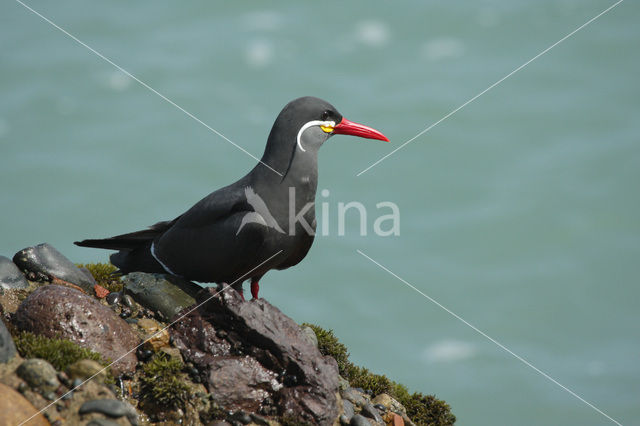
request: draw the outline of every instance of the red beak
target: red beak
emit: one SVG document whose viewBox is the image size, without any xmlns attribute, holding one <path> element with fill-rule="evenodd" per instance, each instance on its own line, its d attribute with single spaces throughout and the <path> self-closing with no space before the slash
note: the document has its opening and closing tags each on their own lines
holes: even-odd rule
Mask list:
<svg viewBox="0 0 640 426">
<path fill-rule="evenodd" d="M 357 136 L 365 138 L 374 139 L 385 141 L 389 142 L 388 138 L 378 131 L 370 127 L 357 123 L 350 121 L 345 118 L 343 118 L 340 123 L 335 126 L 333 130 L 333 134 L 343 134 Z"/>
</svg>

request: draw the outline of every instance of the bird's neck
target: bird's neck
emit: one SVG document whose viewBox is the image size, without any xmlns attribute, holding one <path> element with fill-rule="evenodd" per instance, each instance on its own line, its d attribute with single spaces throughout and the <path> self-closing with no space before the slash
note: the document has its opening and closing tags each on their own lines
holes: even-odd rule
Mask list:
<svg viewBox="0 0 640 426">
<path fill-rule="evenodd" d="M 315 209 L 313 205 L 305 209 L 309 203 L 314 204 L 318 180 L 317 157 L 317 150 L 309 149 L 303 152 L 297 149 L 287 155 L 282 152 L 266 151 L 261 161 L 252 172 L 250 176 L 251 184 L 258 194 L 268 201 L 268 207 L 276 219 L 284 222 L 281 226 L 288 226 L 288 219 L 293 209 L 294 215 L 304 210 L 304 215 L 309 224 L 315 217 Z M 275 169 L 278 173 L 269 168 Z"/>
</svg>

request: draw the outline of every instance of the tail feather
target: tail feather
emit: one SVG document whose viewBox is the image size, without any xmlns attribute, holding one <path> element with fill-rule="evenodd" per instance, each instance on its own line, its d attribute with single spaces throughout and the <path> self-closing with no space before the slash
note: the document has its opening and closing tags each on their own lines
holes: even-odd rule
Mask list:
<svg viewBox="0 0 640 426">
<path fill-rule="evenodd" d="M 78 246 L 117 250 L 133 250 L 144 246 L 148 244 L 172 226 L 176 222 L 177 218 L 171 221 L 158 222 L 147 229 L 139 231 L 123 234 L 108 238 L 100 239 L 87 239 L 73 243 Z"/>
<path fill-rule="evenodd" d="M 78 246 L 98 248 L 118 250 L 132 250 L 144 245 L 151 241 L 162 232 L 160 232 L 150 229 L 141 231 L 125 234 L 103 239 L 87 239 L 73 243 Z"/>
</svg>

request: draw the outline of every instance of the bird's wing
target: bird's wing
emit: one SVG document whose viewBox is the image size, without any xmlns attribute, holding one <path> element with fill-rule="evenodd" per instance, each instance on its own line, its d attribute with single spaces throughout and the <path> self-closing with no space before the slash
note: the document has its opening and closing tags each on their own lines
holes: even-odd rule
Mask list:
<svg viewBox="0 0 640 426">
<path fill-rule="evenodd" d="M 198 281 L 213 282 L 237 279 L 239 274 L 257 265 L 259 251 L 270 230 L 263 220 L 251 220 L 256 213 L 247 201 L 244 189 L 246 185 L 233 185 L 208 195 L 182 215 L 173 225 L 154 241 L 154 254 L 157 259 L 176 273 Z"/>
</svg>

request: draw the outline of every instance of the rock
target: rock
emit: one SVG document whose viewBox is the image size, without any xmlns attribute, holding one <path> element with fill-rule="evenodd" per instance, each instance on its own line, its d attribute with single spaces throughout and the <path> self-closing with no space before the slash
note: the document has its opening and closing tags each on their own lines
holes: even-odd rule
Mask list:
<svg viewBox="0 0 640 426">
<path fill-rule="evenodd" d="M 254 413 L 250 413 L 251 420 L 252 422 L 260 426 L 270 426 L 270 421 L 266 418 L 261 416 Z"/>
<path fill-rule="evenodd" d="M 55 368 L 45 360 L 35 358 L 24 361 L 18 368 L 17 371 L 18 376 L 22 378 L 31 388 L 39 390 L 41 394 L 45 394 L 55 391 L 60 385 Z"/>
<path fill-rule="evenodd" d="M 106 300 L 109 305 L 115 305 L 119 304 L 122 299 L 122 293 L 120 292 L 111 292 L 106 296 Z"/>
<path fill-rule="evenodd" d="M 317 336 L 313 329 L 311 327 L 305 326 L 301 328 L 303 332 L 308 338 L 313 345 L 317 347 L 318 345 L 318 341 Z"/>
<path fill-rule="evenodd" d="M 106 297 L 110 292 L 105 288 L 98 284 L 95 284 L 94 287 L 94 292 L 96 296 L 96 297 L 101 299 Z"/>
<path fill-rule="evenodd" d="M 79 379 L 83 381 L 91 377 L 103 383 L 107 375 L 106 371 L 101 364 L 93 360 L 87 359 L 83 359 L 72 364 L 66 369 L 66 373 L 71 380 Z"/>
<path fill-rule="evenodd" d="M 394 413 L 391 413 L 391 426 L 404 426 L 405 424 L 403 417 L 398 414 Z"/>
<path fill-rule="evenodd" d="M 269 303 L 262 299 L 245 302 L 236 291 L 224 291 L 208 288 L 200 292 L 197 298 L 200 303 L 212 298 L 176 323 L 170 330 L 176 346 L 180 348 L 184 357 L 208 373 L 204 381 L 213 395 L 222 390 L 220 383 L 214 383 L 225 375 L 238 374 L 254 380 L 252 389 L 224 390 L 229 395 L 238 395 L 225 400 L 224 408 L 232 410 L 241 405 L 253 406 L 260 398 L 273 403 L 277 413 L 301 422 L 324 425 L 332 425 L 339 415 L 337 401 L 338 381 L 337 364 L 333 358 L 323 356 L 305 333 L 295 322 Z M 254 396 L 254 402 L 246 401 L 248 391 Z M 226 386 L 231 389 L 239 383 L 230 381 Z M 277 385 L 272 381 L 277 377 Z"/>
<path fill-rule="evenodd" d="M 0 425 L 17 425 L 22 423 L 29 419 L 28 426 L 46 426 L 50 424 L 40 412 L 19 393 L 4 384 L 0 383 Z"/>
<path fill-rule="evenodd" d="M 139 341 L 138 337 L 128 324 L 121 319 L 108 307 L 101 304 L 95 299 L 69 287 L 53 285 L 47 285 L 37 289 L 27 297 L 19 307 L 14 316 L 14 321 L 19 330 L 25 330 L 52 338 L 57 337 L 67 339 L 101 354 L 106 359 L 119 360 L 111 366 L 113 373 L 119 375 L 125 372 L 134 372 L 137 360 L 134 352 L 129 351 L 137 346 Z"/>
<path fill-rule="evenodd" d="M 8 258 L 4 256 L 0 256 L 0 291 L 10 289 L 22 289 L 28 287 L 28 283 L 25 277 L 18 267 Z"/>
<path fill-rule="evenodd" d="M 341 394 L 344 399 L 350 401 L 355 405 L 359 407 L 364 407 L 368 402 L 364 395 L 355 389 L 350 387 L 342 392 Z"/>
<path fill-rule="evenodd" d="M 134 299 L 143 306 L 156 312 L 160 313 L 168 320 L 184 308 L 195 304 L 195 295 L 203 288 L 197 284 L 160 274 L 151 274 L 139 272 L 135 272 L 121 277 L 125 287 L 125 292 L 133 296 Z"/>
<path fill-rule="evenodd" d="M 120 424 L 111 420 L 105 419 L 93 419 L 86 424 L 86 426 L 120 426 Z"/>
<path fill-rule="evenodd" d="M 130 309 L 134 309 L 136 308 L 136 304 L 134 300 L 130 295 L 127 294 L 122 297 L 122 305 Z"/>
<path fill-rule="evenodd" d="M 145 331 L 144 341 L 145 341 L 144 345 L 146 349 L 157 351 L 164 347 L 168 347 L 170 342 L 170 336 L 168 330 L 162 327 L 153 319 L 142 318 L 136 323 Z"/>
<path fill-rule="evenodd" d="M 180 362 L 184 362 L 183 357 L 182 359 L 181 351 L 177 348 L 169 346 L 170 347 L 162 347 L 159 351 L 166 353 L 169 357 L 174 358 L 180 361 Z"/>
<path fill-rule="evenodd" d="M 238 411 L 231 415 L 229 419 L 230 420 L 234 421 L 239 422 L 244 425 L 247 425 L 252 422 L 252 418 L 249 414 L 242 411 Z"/>
<path fill-rule="evenodd" d="M 343 414 L 349 419 L 351 419 L 355 414 L 355 409 L 353 403 L 352 403 L 346 399 L 342 401 L 343 403 Z"/>
<path fill-rule="evenodd" d="M 346 379 L 341 376 L 338 377 L 339 383 L 339 388 L 341 392 L 345 391 L 346 389 L 350 388 L 350 384 L 349 383 Z"/>
<path fill-rule="evenodd" d="M 396 400 L 386 393 L 383 393 L 376 396 L 372 401 L 373 404 L 380 404 L 390 411 L 400 414 L 406 414 L 406 410 L 404 406 Z"/>
<path fill-rule="evenodd" d="M 208 379 L 206 373 L 215 356 L 227 356 L 231 354 L 231 344 L 224 339 L 226 332 L 223 333 L 216 330 L 212 324 L 210 316 L 204 309 L 198 309 L 191 312 L 186 316 L 174 324 L 170 329 L 170 333 L 176 347 L 179 348 L 185 360 L 193 363 L 201 371 L 205 372 L 201 378 L 206 382 Z"/>
<path fill-rule="evenodd" d="M 16 348 L 11 336 L 3 321 L 0 318 L 0 363 L 6 363 L 14 357 L 16 353 Z"/>
<path fill-rule="evenodd" d="M 280 389 L 282 385 L 276 380 L 277 374 L 265 368 L 253 358 L 247 356 L 243 357 L 215 357 L 209 365 L 208 388 L 212 398 L 218 405 L 236 410 L 257 411 L 267 397 Z"/>
<path fill-rule="evenodd" d="M 22 271 L 29 272 L 50 278 L 51 279 L 56 278 L 62 281 L 73 284 L 81 288 L 89 294 L 93 294 L 95 279 L 88 273 L 82 270 L 59 252 L 53 247 L 47 243 L 43 243 L 38 245 L 26 248 L 20 251 L 14 255 L 13 261 Z"/>
<path fill-rule="evenodd" d="M 97 400 L 93 400 L 83 403 L 79 410 L 79 414 L 81 415 L 95 412 L 103 414 L 113 418 L 117 418 L 125 416 L 133 426 L 138 424 L 138 416 L 135 408 L 126 402 L 114 399 L 99 399 Z"/>
<path fill-rule="evenodd" d="M 350 425 L 353 426 L 371 426 L 371 423 L 363 416 L 359 414 L 357 414 L 351 418 Z"/>
<path fill-rule="evenodd" d="M 367 404 L 363 406 L 361 411 L 360 414 L 371 419 L 372 419 L 378 423 L 384 423 L 382 418 L 378 412 L 373 406 L 371 403 L 367 403 Z"/>
</svg>

